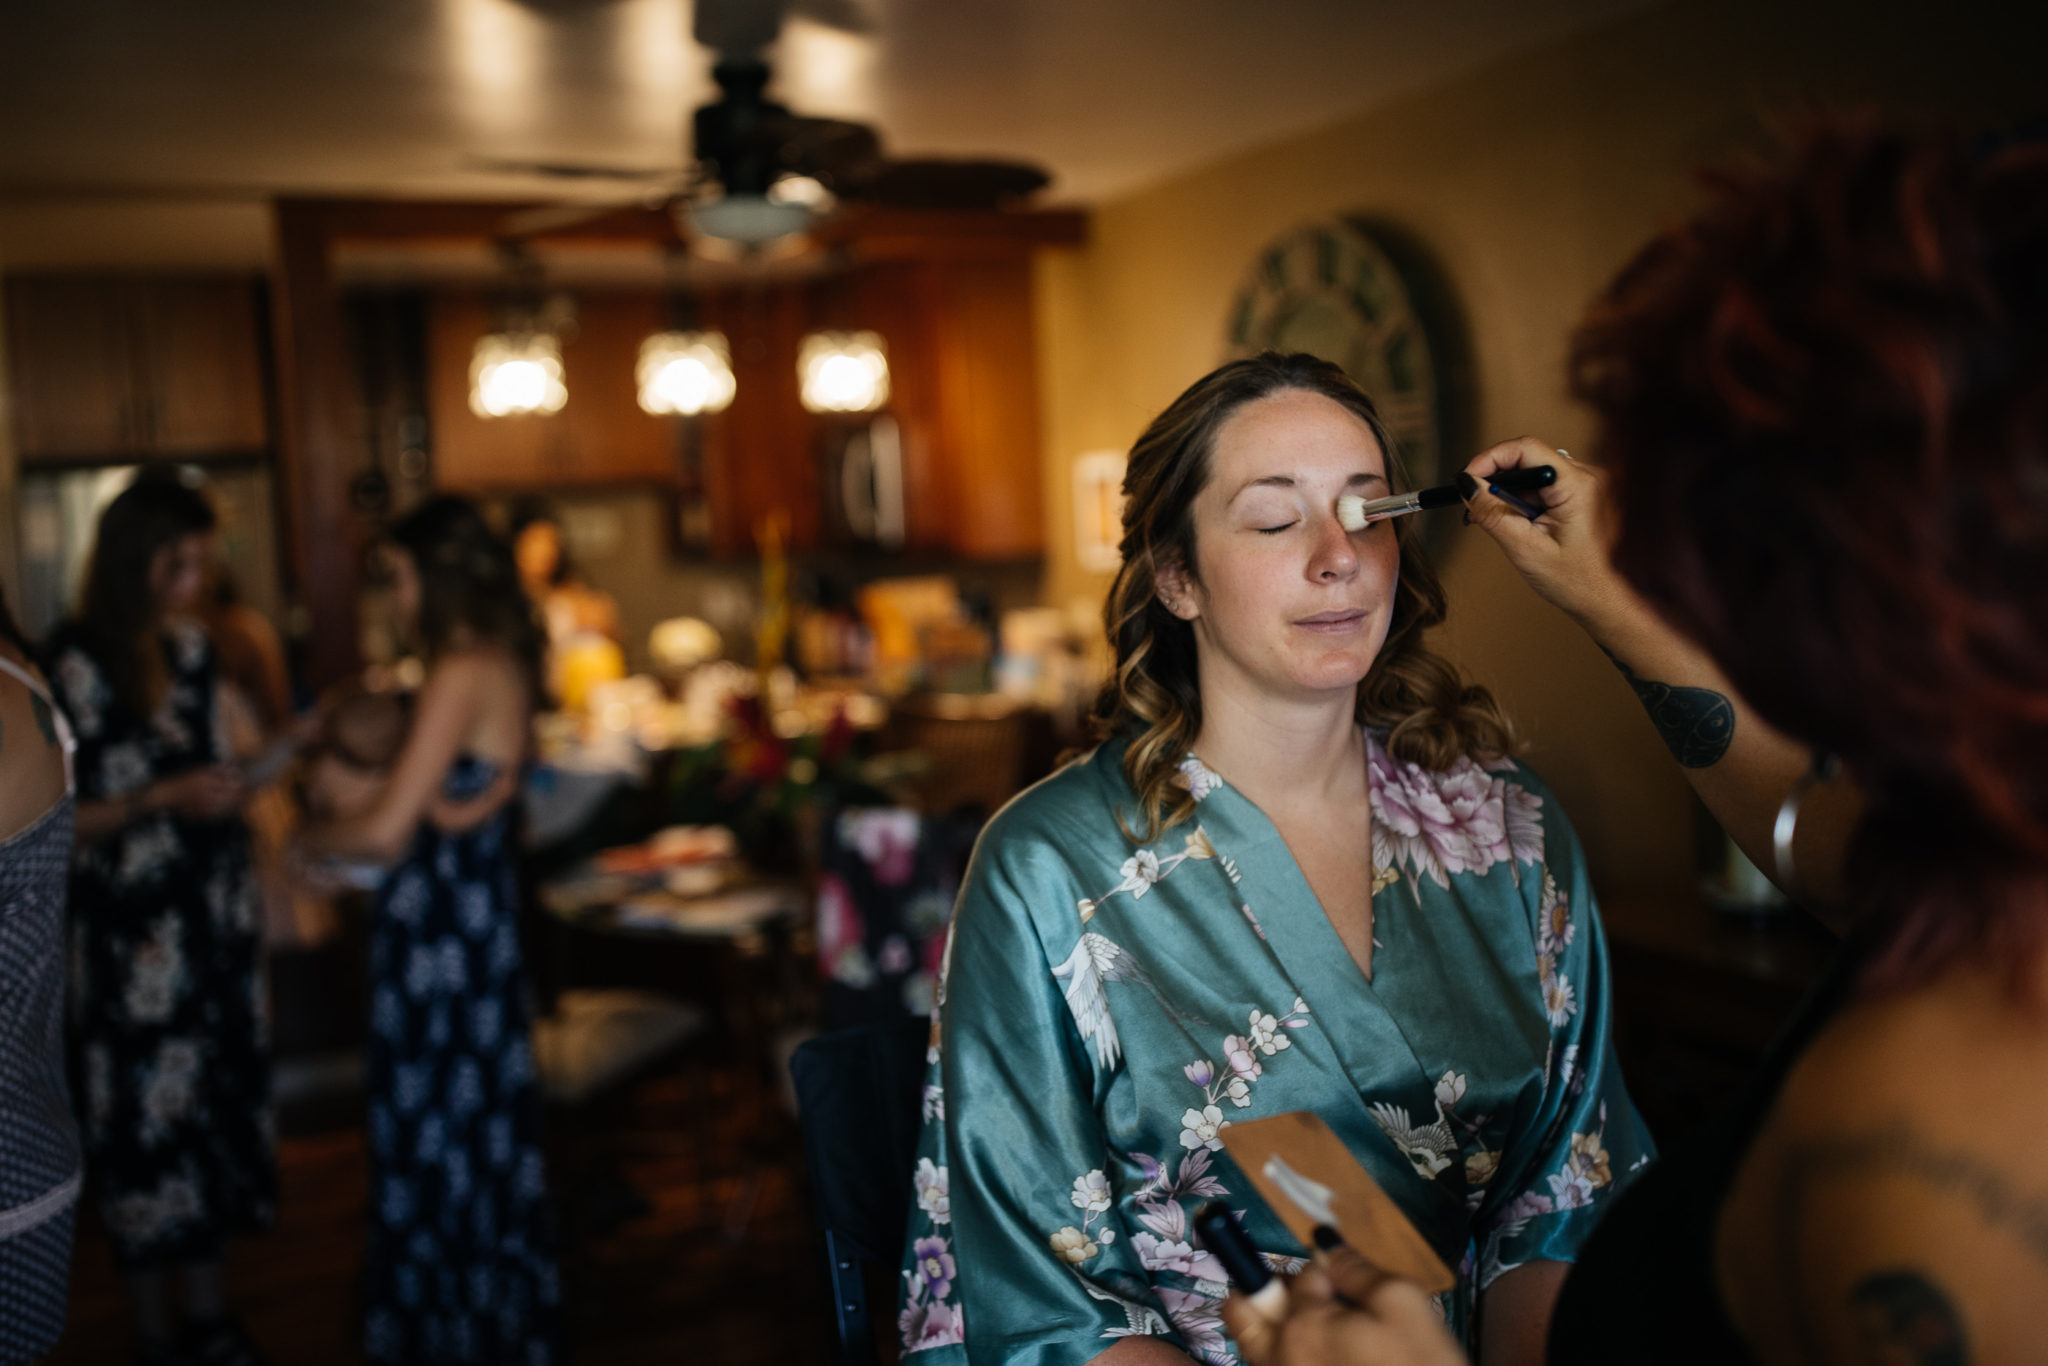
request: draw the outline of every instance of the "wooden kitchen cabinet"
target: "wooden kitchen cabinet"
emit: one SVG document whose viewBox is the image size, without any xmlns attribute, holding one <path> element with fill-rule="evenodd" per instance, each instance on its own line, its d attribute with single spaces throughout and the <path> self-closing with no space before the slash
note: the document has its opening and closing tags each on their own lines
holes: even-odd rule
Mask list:
<svg viewBox="0 0 2048 1366">
<path fill-rule="evenodd" d="M 561 344 L 567 401 L 557 414 L 482 418 L 469 408 L 469 367 L 476 342 L 496 326 L 491 298 L 473 293 L 439 293 L 429 301 L 428 382 L 435 483 L 453 490 L 489 491 L 673 480 L 677 466 L 677 419 L 646 414 L 638 407 L 635 369 L 640 341 L 663 326 L 662 300 L 652 292 L 596 291 L 578 295 L 576 330 Z"/>
<path fill-rule="evenodd" d="M 182 454 L 266 449 L 269 439 L 260 344 L 261 306 L 253 282 L 233 279 L 166 279 L 142 283 L 137 292 L 135 319 L 141 357 L 145 426 L 150 434 L 150 448 L 158 453 Z"/>
<path fill-rule="evenodd" d="M 966 259 L 926 267 L 935 277 L 939 404 L 938 458 L 946 517 L 947 547 L 963 557 L 1003 558 L 1042 554 L 1044 545 L 1039 398 L 1030 260 L 1017 256 L 986 260 Z"/>
<path fill-rule="evenodd" d="M 1038 384 L 1030 259 L 1018 254 L 868 262 L 830 276 L 703 291 L 696 297 L 696 326 L 724 332 L 738 387 L 728 410 L 696 419 L 649 416 L 638 408 L 634 370 L 641 340 L 667 325 L 668 311 L 658 291 L 584 291 L 578 295 L 578 327 L 562 346 L 567 402 L 555 415 L 484 419 L 468 408 L 469 364 L 474 345 L 495 324 L 489 298 L 481 294 L 438 293 L 429 304 L 428 376 L 436 483 L 451 490 L 504 491 L 612 483 L 654 483 L 676 490 L 689 530 L 678 539 L 717 558 L 750 556 L 765 518 L 780 513 L 788 549 L 857 549 L 827 505 L 839 492 L 834 450 L 871 415 L 813 415 L 801 407 L 797 361 L 803 338 L 814 329 L 872 330 L 883 336 L 890 357 L 891 395 L 886 411 L 899 425 L 905 551 L 966 558 L 1019 558 L 1042 553 L 1044 541 Z"/>
<path fill-rule="evenodd" d="M 262 344 L 262 303 L 257 280 L 243 277 L 117 277 L 82 275 L 26 275 L 6 280 L 5 308 L 18 449 L 24 459 L 92 461 L 257 453 L 269 448 L 269 431 Z"/>
<path fill-rule="evenodd" d="M 816 327 L 877 331 L 888 346 L 892 389 L 888 411 L 899 423 L 903 463 L 905 549 L 970 558 L 1011 558 L 1042 554 L 1044 538 L 1036 350 L 1030 260 L 1015 256 L 876 263 L 816 286 L 813 312 Z"/>
<path fill-rule="evenodd" d="M 710 553 L 724 558 L 754 554 L 758 535 L 767 517 L 781 517 L 785 547 L 798 551 L 819 547 L 824 519 L 816 449 L 819 421 L 802 407 L 796 361 L 803 337 L 813 325 L 805 291 L 799 285 L 779 284 L 708 293 L 700 301 L 699 325 L 724 332 L 731 350 L 736 386 L 734 402 L 723 412 L 699 419 L 701 470 L 697 476 Z"/>
</svg>

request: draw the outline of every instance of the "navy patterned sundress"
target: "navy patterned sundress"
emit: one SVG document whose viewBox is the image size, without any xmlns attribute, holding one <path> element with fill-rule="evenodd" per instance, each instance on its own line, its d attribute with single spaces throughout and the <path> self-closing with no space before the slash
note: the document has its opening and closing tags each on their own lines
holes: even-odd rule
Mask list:
<svg viewBox="0 0 2048 1366">
<path fill-rule="evenodd" d="M 368 1060 L 368 1132 L 372 1174 L 364 1350 L 373 1363 L 504 1363 L 547 1366 L 557 1359 L 558 1286 L 539 1133 L 539 1103 L 518 922 L 511 807 L 471 831 L 452 835 L 423 823 L 401 863 L 386 877 L 377 895 L 371 937 L 371 1033 Z M 465 755 L 451 768 L 443 792 L 456 801 L 478 795 L 494 780 L 495 766 Z"/>
</svg>

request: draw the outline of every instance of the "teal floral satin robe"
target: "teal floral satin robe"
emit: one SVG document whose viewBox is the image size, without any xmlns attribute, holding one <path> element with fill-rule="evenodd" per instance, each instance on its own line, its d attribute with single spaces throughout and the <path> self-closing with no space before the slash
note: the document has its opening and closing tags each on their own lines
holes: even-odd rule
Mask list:
<svg viewBox="0 0 2048 1366">
<path fill-rule="evenodd" d="M 1571 1260 L 1619 1186 L 1653 1154 L 1613 1058 L 1605 949 L 1580 846 L 1562 812 L 1532 772 L 1510 761 L 1429 772 L 1393 759 L 1369 736 L 1375 878 L 1373 979 L 1358 972 L 1272 822 L 1193 756 L 1181 768 L 1195 814 L 1134 851 L 1116 820 L 1138 810 L 1114 741 L 1019 796 L 983 832 L 960 899 L 939 990 L 899 1305 L 902 1348 L 923 1366 L 956 1362 L 1084 1363 L 1129 1334 L 1159 1335 L 1203 1362 L 1235 1361 L 1219 1319 L 1224 1272 L 1190 1237 L 1191 1210 L 1209 1198 L 1227 1201 L 1273 1266 L 1292 1271 L 1306 1255 L 1219 1146 L 1218 1131 L 1230 1123 L 1299 1109 L 1319 1113 L 1460 1277 L 1439 1303 L 1456 1333 L 1469 1332 L 1475 1296 L 1503 1271 L 1530 1260 Z"/>
</svg>

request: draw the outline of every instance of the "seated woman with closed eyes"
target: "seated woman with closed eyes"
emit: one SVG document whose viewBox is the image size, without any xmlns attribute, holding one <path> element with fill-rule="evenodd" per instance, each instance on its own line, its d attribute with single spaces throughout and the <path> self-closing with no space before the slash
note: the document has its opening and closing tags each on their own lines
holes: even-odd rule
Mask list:
<svg viewBox="0 0 2048 1366">
<path fill-rule="evenodd" d="M 1512 734 L 1492 699 L 1428 649 L 1423 634 L 1444 617 L 1444 597 L 1405 520 L 1347 533 L 1336 517 L 1338 497 L 1396 490 L 1403 478 L 1372 402 L 1334 366 L 1308 356 L 1266 355 L 1225 365 L 1183 393 L 1138 440 L 1129 459 L 1121 568 L 1105 612 L 1117 668 L 1094 709 L 1103 744 L 1006 806 L 982 835 L 959 904 L 939 997 L 899 1316 L 903 1348 L 919 1362 L 1228 1362 L 1222 1268 L 1191 1239 L 1191 1210 L 1211 1198 L 1245 1210 L 1244 1229 L 1273 1264 L 1292 1268 L 1306 1252 L 1257 1200 L 1218 1138 L 1230 1123 L 1305 1109 L 1323 1118 L 1459 1276 L 1438 1309 L 1489 1364 L 1536 1361 L 1561 1274 L 1618 1188 L 1652 1153 L 1613 1059 L 1603 939 L 1578 840 L 1547 788 L 1512 758 Z"/>
</svg>

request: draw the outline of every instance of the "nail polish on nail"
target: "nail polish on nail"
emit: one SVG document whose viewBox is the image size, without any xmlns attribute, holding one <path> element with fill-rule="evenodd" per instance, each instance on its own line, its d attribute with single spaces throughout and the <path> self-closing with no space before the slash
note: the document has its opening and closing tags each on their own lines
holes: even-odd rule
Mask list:
<svg viewBox="0 0 2048 1366">
<path fill-rule="evenodd" d="M 1477 496 L 1479 486 L 1475 478 L 1468 473 L 1461 471 L 1456 477 L 1455 482 L 1461 497 L 1469 501 Z"/>
<path fill-rule="evenodd" d="M 1317 1224 L 1312 1231 L 1312 1238 L 1315 1245 L 1320 1251 L 1329 1252 L 1345 1245 L 1344 1240 L 1339 1232 L 1332 1226 L 1325 1224 Z"/>
</svg>

